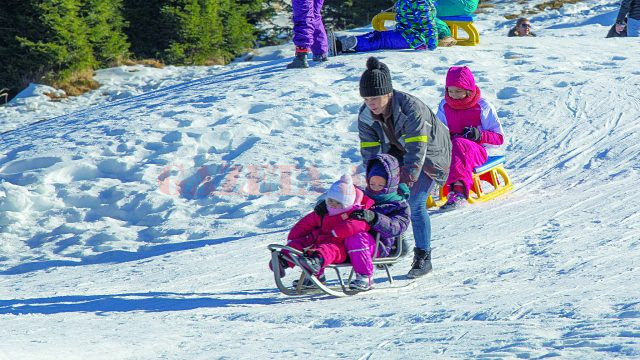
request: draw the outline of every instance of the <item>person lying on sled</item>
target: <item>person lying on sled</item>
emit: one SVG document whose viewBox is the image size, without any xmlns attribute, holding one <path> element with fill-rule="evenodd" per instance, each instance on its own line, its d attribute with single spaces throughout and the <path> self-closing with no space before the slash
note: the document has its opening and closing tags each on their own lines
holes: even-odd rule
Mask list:
<svg viewBox="0 0 640 360">
<path fill-rule="evenodd" d="M 362 35 L 354 36 L 352 35 L 336 38 L 336 53 L 363 52 L 373 51 L 383 49 L 398 49 L 435 50 L 438 45 L 438 34 L 436 24 L 435 0 L 399 0 L 396 4 L 396 24 L 395 29 L 387 31 L 373 31 Z"/>
</svg>

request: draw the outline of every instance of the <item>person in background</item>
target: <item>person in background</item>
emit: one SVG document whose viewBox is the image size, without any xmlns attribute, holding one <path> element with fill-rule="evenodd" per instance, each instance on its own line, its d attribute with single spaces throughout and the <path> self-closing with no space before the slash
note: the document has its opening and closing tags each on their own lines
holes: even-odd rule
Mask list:
<svg viewBox="0 0 640 360">
<path fill-rule="evenodd" d="M 531 24 L 529 18 L 519 18 L 516 24 L 513 28 L 509 30 L 508 35 L 510 37 L 536 37 L 535 33 L 531 32 Z"/>
<path fill-rule="evenodd" d="M 627 37 L 640 37 L 640 0 L 622 0 L 616 21 L 615 30 L 619 35 L 626 27 Z"/>
<path fill-rule="evenodd" d="M 435 50 L 438 45 L 438 36 L 436 24 L 435 0 L 398 0 L 396 4 L 396 25 L 395 29 L 386 31 L 373 31 L 362 35 L 354 36 L 352 35 L 336 38 L 336 54 L 355 52 L 366 52 L 384 49 L 396 49 Z"/>
<path fill-rule="evenodd" d="M 313 55 L 313 61 L 322 62 L 327 61 L 328 51 L 328 44 L 326 31 L 322 20 L 321 11 L 323 6 L 324 0 L 292 0 L 293 20 L 293 30 L 294 34 L 293 39 L 296 48 L 294 61 L 287 65 L 288 69 L 308 67 L 307 56 L 310 51 Z"/>
</svg>

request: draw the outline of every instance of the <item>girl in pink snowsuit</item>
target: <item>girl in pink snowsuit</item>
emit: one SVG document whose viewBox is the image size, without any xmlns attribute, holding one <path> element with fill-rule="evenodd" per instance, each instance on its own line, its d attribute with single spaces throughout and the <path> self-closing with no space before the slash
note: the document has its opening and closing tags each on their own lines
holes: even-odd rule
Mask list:
<svg viewBox="0 0 640 360">
<path fill-rule="evenodd" d="M 473 184 L 472 176 L 474 168 L 485 163 L 487 159 L 486 145 L 500 146 L 504 141 L 502 127 L 494 107 L 485 99 L 481 95 L 481 91 L 476 85 L 473 75 L 469 68 L 465 66 L 460 67 L 454 66 L 449 69 L 446 78 L 445 98 L 440 103 L 437 116 L 449 129 L 452 142 L 452 156 L 449 175 L 446 184 L 450 189 L 447 203 L 440 208 L 445 210 L 458 207 L 465 201 Z"/>
<path fill-rule="evenodd" d="M 343 175 L 339 181 L 335 182 L 327 192 L 325 201 L 320 204 L 310 213 L 297 222 L 289 232 L 287 245 L 298 250 L 305 252 L 307 256 L 301 258 L 301 265 L 311 273 L 322 279 L 322 275 L 327 265 L 345 262 L 348 257 L 344 242 L 359 242 L 361 237 L 372 238 L 368 231 L 370 227 L 365 221 L 350 218 L 349 215 L 354 211 L 360 209 L 369 209 L 374 205 L 374 201 L 368 197 L 359 189 L 353 185 L 351 176 Z M 293 267 L 292 263 L 284 263 L 285 267 Z"/>
</svg>

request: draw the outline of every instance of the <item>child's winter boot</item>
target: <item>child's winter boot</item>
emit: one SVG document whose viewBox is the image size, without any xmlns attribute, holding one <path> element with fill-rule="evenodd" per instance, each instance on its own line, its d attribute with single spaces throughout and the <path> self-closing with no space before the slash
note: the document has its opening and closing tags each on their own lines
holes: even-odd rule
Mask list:
<svg viewBox="0 0 640 360">
<path fill-rule="evenodd" d="M 336 43 L 336 47 L 337 53 L 345 53 L 354 52 L 356 51 L 357 41 L 357 37 L 352 35 L 347 35 L 349 36 L 344 36 L 337 39 Z"/>
<path fill-rule="evenodd" d="M 464 205 L 466 201 L 465 190 L 464 186 L 456 184 L 451 186 L 451 189 L 448 195 L 446 203 L 440 207 L 440 211 L 448 211 L 453 210 L 459 208 Z"/>
<path fill-rule="evenodd" d="M 286 276 L 285 269 L 289 267 L 288 261 L 286 260 L 282 254 L 278 254 L 279 272 L 279 274 L 281 278 L 285 276 L 285 274 Z M 269 269 L 273 272 L 273 268 L 271 260 L 269 262 Z"/>
<path fill-rule="evenodd" d="M 357 274 L 356 272 L 356 276 L 355 279 L 350 282 L 349 287 L 351 290 L 366 291 L 371 289 L 371 278 L 369 275 L 365 275 Z"/>
<path fill-rule="evenodd" d="M 319 55 L 313 55 L 313 59 L 311 59 L 315 62 L 324 62 L 328 61 L 328 57 L 327 54 L 321 54 Z"/>
<path fill-rule="evenodd" d="M 306 269 L 310 273 L 314 275 L 318 274 L 322 268 L 323 263 L 324 261 L 322 257 L 317 254 L 310 256 L 305 256 L 300 259 L 300 265 Z"/>
<path fill-rule="evenodd" d="M 309 52 L 309 49 L 296 47 L 296 51 L 294 60 L 291 63 L 287 65 L 287 69 L 304 68 L 308 68 L 309 66 L 307 60 L 307 56 Z"/>
</svg>

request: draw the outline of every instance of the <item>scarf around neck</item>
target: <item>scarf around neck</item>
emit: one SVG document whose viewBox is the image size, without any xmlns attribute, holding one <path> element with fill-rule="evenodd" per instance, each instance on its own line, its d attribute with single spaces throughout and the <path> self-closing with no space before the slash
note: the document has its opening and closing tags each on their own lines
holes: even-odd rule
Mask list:
<svg viewBox="0 0 640 360">
<path fill-rule="evenodd" d="M 461 99 L 455 99 L 449 96 L 445 88 L 445 100 L 447 104 L 452 108 L 456 110 L 461 110 L 470 108 L 476 105 L 480 99 L 481 95 L 480 89 L 476 86 L 471 95 Z"/>
<path fill-rule="evenodd" d="M 365 194 L 372 199 L 373 199 L 376 205 L 383 204 L 392 203 L 390 202 L 398 201 L 407 200 L 409 195 L 410 191 L 407 185 L 401 182 L 398 187 L 398 191 L 391 193 L 381 194 L 379 193 L 377 194 L 371 191 L 367 188 L 365 191 Z"/>
</svg>

